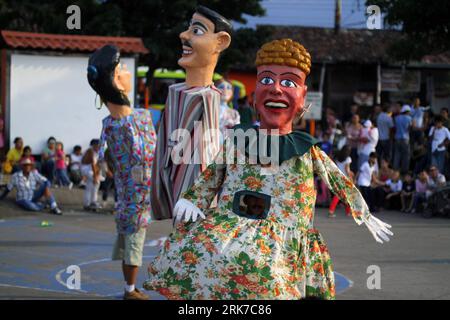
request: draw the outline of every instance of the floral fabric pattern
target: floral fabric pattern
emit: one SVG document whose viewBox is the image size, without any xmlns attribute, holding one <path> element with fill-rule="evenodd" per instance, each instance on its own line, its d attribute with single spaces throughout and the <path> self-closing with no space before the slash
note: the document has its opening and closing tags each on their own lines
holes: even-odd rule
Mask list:
<svg viewBox="0 0 450 320">
<path fill-rule="evenodd" d="M 100 159 L 104 159 L 105 143 L 110 150 L 112 159 L 114 164 L 114 177 L 118 198 L 115 209 L 116 215 L 117 233 L 128 234 L 136 232 L 141 228 L 146 228 L 151 220 L 151 216 L 150 212 L 151 208 L 149 199 L 151 183 L 151 168 L 156 140 L 156 136 L 149 111 L 142 109 L 134 109 L 131 114 L 118 120 L 108 116 L 103 121 L 103 126 L 101 138 L 101 148 L 99 154 Z M 136 181 L 132 175 L 132 169 L 137 166 L 141 168 L 142 175 L 142 179 Z"/>
<path fill-rule="evenodd" d="M 232 165 L 220 164 L 216 161 L 207 168 L 193 186 L 183 196 L 205 211 L 207 218 L 196 222 L 179 224 L 167 240 L 158 256 L 149 266 L 149 278 L 144 284 L 145 289 L 157 291 L 170 299 L 298 299 L 312 297 L 327 299 L 335 299 L 335 286 L 331 259 L 326 245 L 321 235 L 313 226 L 315 200 L 314 173 L 319 175 L 344 204 L 348 204 L 357 223 L 362 223 L 362 217 L 370 215 L 367 206 L 358 190 L 348 178 L 344 176 L 329 157 L 314 145 L 304 154 L 282 162 L 276 174 L 267 175 L 261 174 L 261 166 L 253 164 Z M 268 216 L 264 219 L 249 219 L 235 214 L 232 210 L 234 194 L 242 189 L 270 195 L 271 201 Z M 219 200 L 216 208 L 208 208 L 219 190 Z"/>
</svg>

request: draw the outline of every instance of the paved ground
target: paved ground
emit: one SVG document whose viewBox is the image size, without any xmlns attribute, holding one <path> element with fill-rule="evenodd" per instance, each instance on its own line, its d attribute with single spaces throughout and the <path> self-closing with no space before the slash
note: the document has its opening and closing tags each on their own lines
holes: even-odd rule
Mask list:
<svg viewBox="0 0 450 320">
<path fill-rule="evenodd" d="M 107 213 L 96 214 L 83 212 L 80 208 L 81 192 L 77 190 L 70 193 L 64 190 L 56 190 L 57 196 L 65 210 L 65 215 L 61 217 L 45 213 L 31 214 L 18 210 L 10 199 L 0 203 L 0 299 L 117 299 L 121 296 L 122 284 L 119 263 L 109 260 L 115 235 L 113 216 Z M 364 226 L 357 226 L 352 219 L 346 218 L 341 208 L 336 219 L 327 219 L 325 209 L 317 209 L 315 223 L 327 241 L 334 263 L 336 274 L 338 299 L 450 299 L 450 219 L 436 218 L 427 220 L 417 215 L 407 215 L 395 212 L 384 212 L 377 215 L 381 219 L 392 224 L 395 235 L 391 242 L 383 245 L 377 244 Z M 145 266 L 157 253 L 159 248 L 151 241 L 170 234 L 171 221 L 157 221 L 149 228 L 144 255 Z M 69 276 L 65 269 L 72 264 L 81 267 L 81 290 L 71 290 L 66 287 L 66 281 Z M 372 265 L 379 266 L 381 273 L 381 289 L 368 290 L 367 285 L 367 268 Z M 139 275 L 139 284 L 145 280 L 145 267 Z M 42 220 L 54 223 L 49 227 L 41 227 Z M 155 293 L 150 296 L 155 299 L 162 299 Z"/>
</svg>

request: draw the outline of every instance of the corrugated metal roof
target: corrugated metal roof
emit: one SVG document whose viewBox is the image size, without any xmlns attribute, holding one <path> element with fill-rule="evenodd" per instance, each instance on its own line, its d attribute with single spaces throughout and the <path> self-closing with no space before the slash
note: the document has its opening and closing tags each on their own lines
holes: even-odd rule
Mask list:
<svg viewBox="0 0 450 320">
<path fill-rule="evenodd" d="M 107 44 L 114 44 L 120 49 L 122 53 L 129 53 L 144 54 L 150 52 L 144 45 L 142 39 L 131 37 L 113 37 L 97 36 L 75 35 L 48 34 L 40 33 L 19 32 L 17 31 L 1 30 L 1 34 L 4 41 L 8 47 L 20 49 L 42 49 L 64 51 L 83 51 L 92 52 L 101 47 Z"/>
</svg>

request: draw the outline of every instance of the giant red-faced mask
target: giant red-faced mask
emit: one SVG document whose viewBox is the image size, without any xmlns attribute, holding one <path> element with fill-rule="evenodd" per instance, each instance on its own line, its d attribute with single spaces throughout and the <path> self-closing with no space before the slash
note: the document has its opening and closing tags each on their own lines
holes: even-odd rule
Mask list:
<svg viewBox="0 0 450 320">
<path fill-rule="evenodd" d="M 292 131 L 293 122 L 295 118 L 302 110 L 304 106 L 307 89 L 305 82 L 306 77 L 305 73 L 298 68 L 282 65 L 271 64 L 269 65 L 260 65 L 257 69 L 257 80 L 255 94 L 255 105 L 260 117 L 262 129 L 278 129 L 280 134 L 286 134 Z"/>
<path fill-rule="evenodd" d="M 255 63 L 257 67 L 257 81 L 255 93 L 255 105 L 261 121 L 261 128 L 270 130 L 271 133 L 276 134 L 273 130 L 278 130 L 278 134 L 287 134 L 292 131 L 293 121 L 304 113 L 304 107 L 307 88 L 305 84 L 306 76 L 310 73 L 311 59 L 310 55 L 304 47 L 299 43 L 290 39 L 281 39 L 279 40 L 274 40 L 263 45 L 258 51 Z"/>
</svg>

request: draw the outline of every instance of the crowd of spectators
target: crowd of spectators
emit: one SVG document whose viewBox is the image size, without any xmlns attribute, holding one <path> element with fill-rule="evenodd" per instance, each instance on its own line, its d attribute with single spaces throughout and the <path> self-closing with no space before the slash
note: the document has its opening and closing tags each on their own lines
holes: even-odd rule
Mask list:
<svg viewBox="0 0 450 320">
<path fill-rule="evenodd" d="M 0 194 L 0 199 L 4 199 L 11 190 L 16 189 L 16 203 L 21 207 L 30 211 L 41 211 L 50 206 L 51 213 L 62 214 L 51 191 L 51 187 L 56 188 L 66 188 L 70 190 L 75 186 L 84 189 L 83 206 L 85 210 L 96 211 L 103 207 L 99 204 L 98 197 L 99 188 L 103 190 L 102 199 L 106 202 L 109 194 L 114 188 L 114 184 L 111 164 L 98 162 L 99 142 L 98 138 L 92 140 L 88 149 L 84 153 L 80 145 L 74 147 L 71 153 L 65 153 L 64 144 L 53 137 L 48 138 L 47 142 L 40 155 L 33 154 L 31 146 L 25 146 L 22 137 L 16 137 L 14 141 L 14 145 L 7 153 L 6 158 L 2 164 L 2 179 L 4 191 Z M 8 177 L 5 182 L 4 177 Z"/>
<path fill-rule="evenodd" d="M 340 119 L 330 107 L 325 110 L 325 115 L 316 132 L 316 137 L 321 141 L 322 149 L 334 158 L 337 165 L 359 188 L 372 213 L 384 209 L 397 210 L 407 213 L 427 210 L 435 194 L 446 186 L 450 173 L 449 167 L 450 122 L 448 108 L 441 108 L 439 114 L 434 114 L 430 107 L 423 107 L 418 97 L 410 103 L 398 102 L 375 106 L 370 114 L 365 114 L 357 104 L 350 107 L 349 112 Z M 318 198 L 319 205 L 329 206 L 329 215 L 333 218 L 338 199 L 330 194 L 321 181 L 317 178 Z"/>
<path fill-rule="evenodd" d="M 326 108 L 322 122 L 317 123 L 315 135 L 324 151 L 334 159 L 339 169 L 358 186 L 371 211 L 376 212 L 383 209 L 398 210 L 407 213 L 426 210 L 433 196 L 446 185 L 450 172 L 449 167 L 450 122 L 448 108 L 442 108 L 438 114 L 433 114 L 430 107 L 421 106 L 420 100 L 416 98 L 411 104 L 400 102 L 375 106 L 370 114 L 364 114 L 358 105 L 352 105 L 347 114 L 339 118 L 331 108 Z M 3 197 L 15 187 L 17 191 L 16 203 L 29 210 L 41 211 L 46 205 L 39 202 L 43 196 L 54 213 L 60 213 L 49 186 L 71 189 L 75 186 L 84 189 L 83 206 L 85 210 L 96 211 L 101 208 L 98 198 L 100 190 L 102 200 L 106 202 L 109 194 L 116 198 L 113 175 L 113 167 L 106 151 L 106 161 L 98 162 L 99 140 L 94 138 L 85 152 L 77 144 L 70 153 L 66 153 L 62 142 L 50 137 L 40 155 L 34 154 L 29 146 L 25 146 L 22 138 L 17 136 L 2 165 L 2 173 L 12 175 L 6 187 Z M 329 206 L 329 216 L 334 218 L 339 199 L 330 193 L 323 182 L 316 178 L 317 190 L 317 204 Z M 307 122 L 302 120 L 297 127 L 304 130 Z M 346 206 L 345 210 L 348 216 L 351 210 Z M 24 180 L 24 173 L 28 178 Z"/>
</svg>

